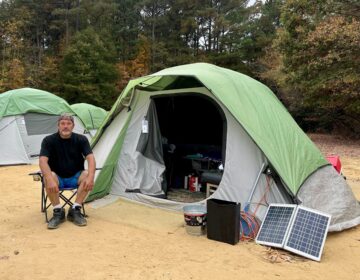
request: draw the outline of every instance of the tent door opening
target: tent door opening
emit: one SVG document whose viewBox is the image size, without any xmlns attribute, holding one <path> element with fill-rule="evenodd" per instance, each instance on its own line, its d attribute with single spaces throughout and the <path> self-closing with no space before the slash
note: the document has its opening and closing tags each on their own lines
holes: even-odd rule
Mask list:
<svg viewBox="0 0 360 280">
<path fill-rule="evenodd" d="M 192 202 L 204 200 L 206 192 L 206 184 L 209 176 L 214 184 L 214 180 L 220 182 L 225 160 L 226 130 L 226 120 L 225 115 L 218 104 L 209 97 L 203 95 L 192 93 L 178 95 L 153 96 L 152 100 L 155 106 L 160 133 L 165 171 L 163 175 L 163 181 L 162 188 L 168 199 L 183 202 Z"/>
</svg>

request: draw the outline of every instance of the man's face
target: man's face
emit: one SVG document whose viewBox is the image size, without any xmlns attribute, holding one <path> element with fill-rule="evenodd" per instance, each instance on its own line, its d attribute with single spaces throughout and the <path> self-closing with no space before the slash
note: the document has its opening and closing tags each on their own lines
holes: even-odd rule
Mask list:
<svg viewBox="0 0 360 280">
<path fill-rule="evenodd" d="M 61 138 L 70 138 L 72 133 L 73 127 L 74 129 L 74 123 L 70 120 L 66 120 L 60 120 L 58 124 L 58 128 Z"/>
</svg>

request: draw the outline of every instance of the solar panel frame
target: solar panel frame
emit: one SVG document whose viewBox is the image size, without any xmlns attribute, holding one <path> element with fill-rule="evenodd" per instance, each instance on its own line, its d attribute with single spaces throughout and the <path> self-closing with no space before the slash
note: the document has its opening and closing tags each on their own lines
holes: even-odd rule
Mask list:
<svg viewBox="0 0 360 280">
<path fill-rule="evenodd" d="M 264 217 L 265 217 L 258 232 L 255 242 L 259 244 L 275 247 L 281 248 L 284 246 L 287 234 L 294 216 L 297 205 L 291 204 L 270 204 Z M 283 220 L 278 222 L 283 224 L 271 225 L 267 225 L 271 222 L 275 222 L 275 220 L 270 216 L 274 210 L 278 209 L 285 210 L 282 208 L 290 208 L 292 213 Z M 274 232 L 279 235 L 274 237 Z M 276 238 L 282 240 L 277 241 Z"/>
<path fill-rule="evenodd" d="M 317 210 L 312 209 L 302 206 L 298 206 L 295 212 L 294 217 L 291 223 L 284 245 L 284 249 L 289 251 L 316 261 L 320 261 L 324 247 L 331 219 L 331 215 L 322 212 Z M 316 223 L 312 223 L 309 230 L 309 223 L 310 219 L 308 217 L 314 218 L 315 216 L 319 218 Z M 303 227 L 301 228 L 301 232 L 299 232 L 300 223 L 307 226 L 308 231 Z M 302 212 L 306 213 L 310 213 L 313 215 L 307 216 L 305 220 L 303 219 L 304 215 Z M 298 242 L 295 247 L 293 244 L 294 238 L 298 238 Z M 306 248 L 299 248 L 301 242 L 306 245 Z M 311 248 L 312 252 L 308 252 Z"/>
</svg>

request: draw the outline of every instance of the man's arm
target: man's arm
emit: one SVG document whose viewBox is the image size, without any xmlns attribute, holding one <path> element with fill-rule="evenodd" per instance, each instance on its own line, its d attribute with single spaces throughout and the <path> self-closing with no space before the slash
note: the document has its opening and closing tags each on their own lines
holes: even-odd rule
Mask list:
<svg viewBox="0 0 360 280">
<path fill-rule="evenodd" d="M 56 181 L 55 181 L 53 177 L 52 172 L 48 163 L 48 157 L 44 156 L 40 156 L 39 161 L 39 166 L 45 180 L 45 185 L 48 192 L 53 193 L 58 192 L 58 185 Z"/>
<path fill-rule="evenodd" d="M 94 180 L 96 167 L 96 163 L 94 155 L 91 153 L 86 156 L 86 158 L 85 158 L 88 164 L 88 175 L 85 182 L 84 189 L 84 190 L 89 191 L 91 191 L 93 188 L 94 184 Z"/>
</svg>

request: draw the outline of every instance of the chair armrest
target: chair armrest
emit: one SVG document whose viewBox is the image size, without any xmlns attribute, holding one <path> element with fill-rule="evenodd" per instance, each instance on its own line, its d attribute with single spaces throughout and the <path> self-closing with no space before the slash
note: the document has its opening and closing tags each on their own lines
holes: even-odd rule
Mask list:
<svg viewBox="0 0 360 280">
<path fill-rule="evenodd" d="M 35 172 L 34 172 L 27 174 L 33 177 L 33 181 L 43 181 L 43 176 L 41 171 L 37 171 Z"/>
<path fill-rule="evenodd" d="M 31 176 L 37 175 L 42 176 L 42 172 L 41 171 L 38 171 L 34 172 L 27 174 Z"/>
</svg>

